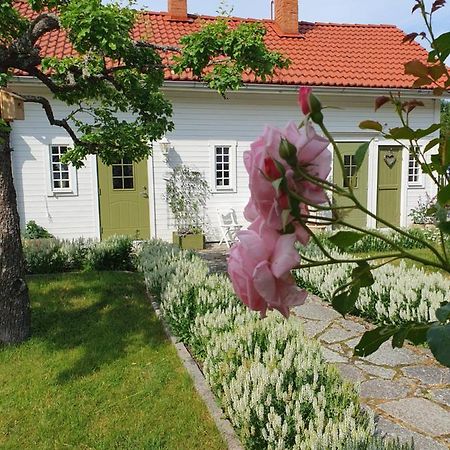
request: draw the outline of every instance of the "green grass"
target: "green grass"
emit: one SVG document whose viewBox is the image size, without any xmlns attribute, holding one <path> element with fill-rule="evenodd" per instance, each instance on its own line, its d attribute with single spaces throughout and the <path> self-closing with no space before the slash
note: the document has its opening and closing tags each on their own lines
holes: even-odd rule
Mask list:
<svg viewBox="0 0 450 450">
<path fill-rule="evenodd" d="M 191 381 L 181 364 L 173 347 L 167 339 L 146 298 L 143 280 L 141 274 L 102 272 L 29 277 L 33 316 L 33 338 L 21 346 L 0 348 L 0 449 L 106 449 L 222 449 L 226 448 L 202 401 L 196 394 Z"/>
</svg>

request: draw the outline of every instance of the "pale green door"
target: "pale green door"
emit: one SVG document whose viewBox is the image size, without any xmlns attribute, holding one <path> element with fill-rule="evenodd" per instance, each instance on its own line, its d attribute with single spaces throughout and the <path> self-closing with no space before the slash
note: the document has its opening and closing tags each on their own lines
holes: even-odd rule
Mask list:
<svg viewBox="0 0 450 450">
<path fill-rule="evenodd" d="M 333 181 L 339 186 L 344 187 L 348 187 L 351 181 L 356 198 L 363 206 L 367 208 L 368 184 L 368 159 L 367 155 L 360 169 L 356 172 L 356 167 L 355 152 L 363 142 L 340 142 L 338 146 L 343 157 L 345 170 L 343 174 L 336 155 L 334 156 L 333 169 Z M 367 218 L 366 214 L 356 209 L 350 210 L 341 210 L 340 214 L 343 215 L 343 221 L 359 227 L 366 227 L 367 223 Z M 341 196 L 335 195 L 334 200 L 337 206 L 349 206 L 353 204 L 351 201 Z"/>
<path fill-rule="evenodd" d="M 135 163 L 127 159 L 123 159 L 108 167 L 98 160 L 98 174 L 100 210 L 101 239 L 114 235 L 127 235 L 137 239 L 150 239 L 150 227 L 147 160 Z"/>
<path fill-rule="evenodd" d="M 379 146 L 378 167 L 377 214 L 379 217 L 399 227 L 400 223 L 401 184 L 402 166 L 402 148 L 399 146 Z M 386 227 L 382 223 L 377 222 L 377 227 Z"/>
</svg>

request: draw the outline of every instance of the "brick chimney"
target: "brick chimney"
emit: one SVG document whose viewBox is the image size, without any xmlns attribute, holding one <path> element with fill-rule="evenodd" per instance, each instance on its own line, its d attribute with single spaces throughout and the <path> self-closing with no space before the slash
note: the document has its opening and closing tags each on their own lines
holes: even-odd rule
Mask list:
<svg viewBox="0 0 450 450">
<path fill-rule="evenodd" d="M 275 22 L 278 26 L 281 32 L 286 35 L 294 35 L 299 34 L 298 6 L 298 0 L 274 0 L 275 10 Z"/>
<path fill-rule="evenodd" d="M 168 12 L 171 19 L 186 20 L 188 19 L 187 12 L 187 0 L 168 0 Z"/>
</svg>

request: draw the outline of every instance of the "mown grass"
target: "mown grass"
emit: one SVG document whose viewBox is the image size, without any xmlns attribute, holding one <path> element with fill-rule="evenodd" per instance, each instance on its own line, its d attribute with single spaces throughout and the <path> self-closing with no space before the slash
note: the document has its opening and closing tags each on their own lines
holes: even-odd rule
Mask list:
<svg viewBox="0 0 450 450">
<path fill-rule="evenodd" d="M 29 283 L 33 315 L 33 337 L 20 347 L 0 347 L 0 449 L 147 449 L 222 449 L 226 448 L 202 401 L 196 394 L 191 381 L 181 364 L 173 347 L 167 339 L 146 298 L 142 274 L 103 272 L 29 277 Z"/>
</svg>

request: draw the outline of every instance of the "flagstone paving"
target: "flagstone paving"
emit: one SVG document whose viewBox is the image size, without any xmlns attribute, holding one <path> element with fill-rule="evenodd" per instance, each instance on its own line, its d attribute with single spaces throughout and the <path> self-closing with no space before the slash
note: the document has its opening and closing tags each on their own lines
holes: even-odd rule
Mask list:
<svg viewBox="0 0 450 450">
<path fill-rule="evenodd" d="M 383 435 L 398 438 L 403 441 L 414 441 L 416 450 L 440 450 L 450 449 L 450 370 L 438 364 L 427 349 L 407 345 L 401 349 L 393 349 L 389 342 L 382 345 L 376 353 L 365 358 L 353 357 L 353 350 L 363 333 L 374 327 L 361 319 L 350 316 L 344 319 L 325 302 L 311 293 L 305 304 L 294 309 L 294 313 L 302 324 L 306 334 L 319 340 L 323 348 L 323 356 L 338 367 L 343 377 L 356 383 L 360 391 L 362 402 L 376 414 L 378 432 Z M 208 261 L 212 272 L 225 272 L 228 248 L 215 246 L 199 253 Z"/>
</svg>

